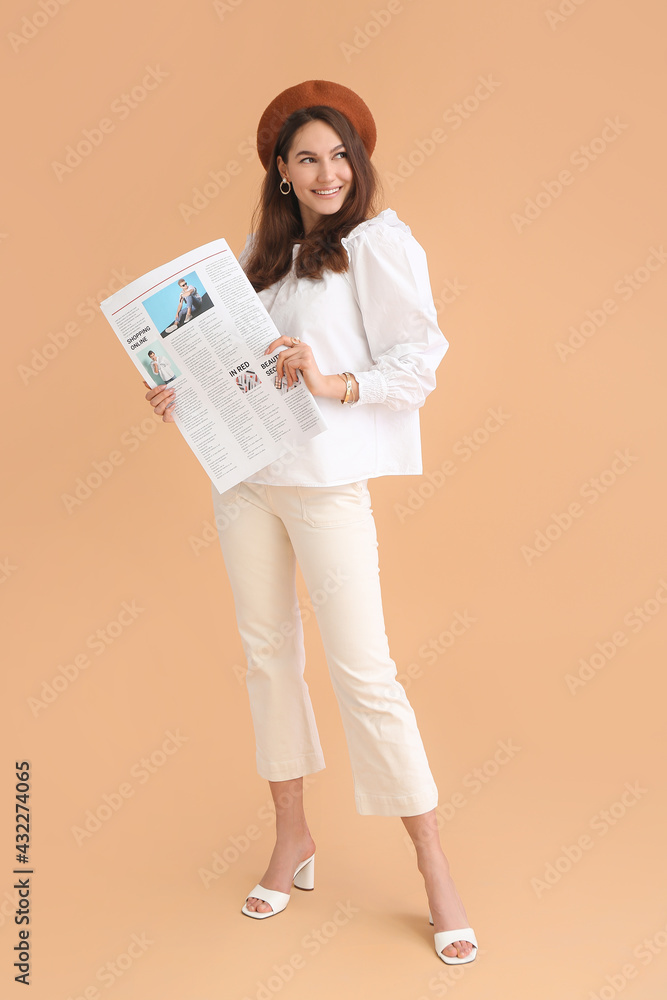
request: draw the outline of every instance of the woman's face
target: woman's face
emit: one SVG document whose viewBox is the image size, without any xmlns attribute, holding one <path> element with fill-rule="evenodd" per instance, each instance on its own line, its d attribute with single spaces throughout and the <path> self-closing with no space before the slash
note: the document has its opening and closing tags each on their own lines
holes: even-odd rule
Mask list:
<svg viewBox="0 0 667 1000">
<path fill-rule="evenodd" d="M 347 156 L 347 152 L 337 132 L 326 122 L 317 120 L 308 123 L 294 134 L 286 164 L 279 155 L 277 162 L 280 174 L 291 182 L 299 203 L 305 233 L 309 231 L 321 216 L 335 214 L 342 206 L 353 186 L 353 172 Z"/>
</svg>

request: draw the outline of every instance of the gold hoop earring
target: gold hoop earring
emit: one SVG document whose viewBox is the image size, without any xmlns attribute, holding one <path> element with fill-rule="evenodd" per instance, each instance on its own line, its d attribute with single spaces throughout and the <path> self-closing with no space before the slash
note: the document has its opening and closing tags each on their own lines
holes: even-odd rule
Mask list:
<svg viewBox="0 0 667 1000">
<path fill-rule="evenodd" d="M 283 195 L 288 195 L 292 188 L 291 182 L 287 178 L 283 177 L 280 184 L 279 189 Z M 283 186 L 286 182 L 288 186 L 286 191 L 283 188 Z"/>
</svg>

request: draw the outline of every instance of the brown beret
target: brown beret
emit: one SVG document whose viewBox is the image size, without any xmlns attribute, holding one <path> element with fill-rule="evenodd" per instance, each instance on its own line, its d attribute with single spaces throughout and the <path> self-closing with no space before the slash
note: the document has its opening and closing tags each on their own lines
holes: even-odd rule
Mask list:
<svg viewBox="0 0 667 1000">
<path fill-rule="evenodd" d="M 257 131 L 257 148 L 259 157 L 265 169 L 268 169 L 272 151 L 281 128 L 285 121 L 294 111 L 316 105 L 327 105 L 345 114 L 360 136 L 370 157 L 376 145 L 376 128 L 374 120 L 368 107 L 356 93 L 343 85 L 323 80 L 310 80 L 284 90 L 270 103 L 261 116 Z"/>
</svg>

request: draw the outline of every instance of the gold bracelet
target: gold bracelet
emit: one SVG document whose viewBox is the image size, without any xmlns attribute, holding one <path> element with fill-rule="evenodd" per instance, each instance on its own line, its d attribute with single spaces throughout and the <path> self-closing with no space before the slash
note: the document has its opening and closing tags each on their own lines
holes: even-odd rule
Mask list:
<svg viewBox="0 0 667 1000">
<path fill-rule="evenodd" d="M 352 381 L 352 377 L 351 373 L 346 372 L 344 373 L 339 373 L 339 376 L 345 381 L 346 385 L 346 390 L 345 395 L 341 402 L 343 404 L 353 401 Z"/>
</svg>

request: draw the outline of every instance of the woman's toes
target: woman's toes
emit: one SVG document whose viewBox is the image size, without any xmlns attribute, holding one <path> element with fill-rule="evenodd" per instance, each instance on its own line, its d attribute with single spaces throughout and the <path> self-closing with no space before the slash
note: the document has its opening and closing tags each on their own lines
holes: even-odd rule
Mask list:
<svg viewBox="0 0 667 1000">
<path fill-rule="evenodd" d="M 463 958 L 467 957 L 472 949 L 472 945 L 470 942 L 462 941 L 457 941 L 447 946 L 443 951 L 446 956 L 454 958 L 454 957 Z"/>
<path fill-rule="evenodd" d="M 246 908 L 250 911 L 267 912 L 273 909 L 271 905 L 265 901 L 259 899 L 255 897 L 249 897 L 246 902 Z"/>
</svg>

